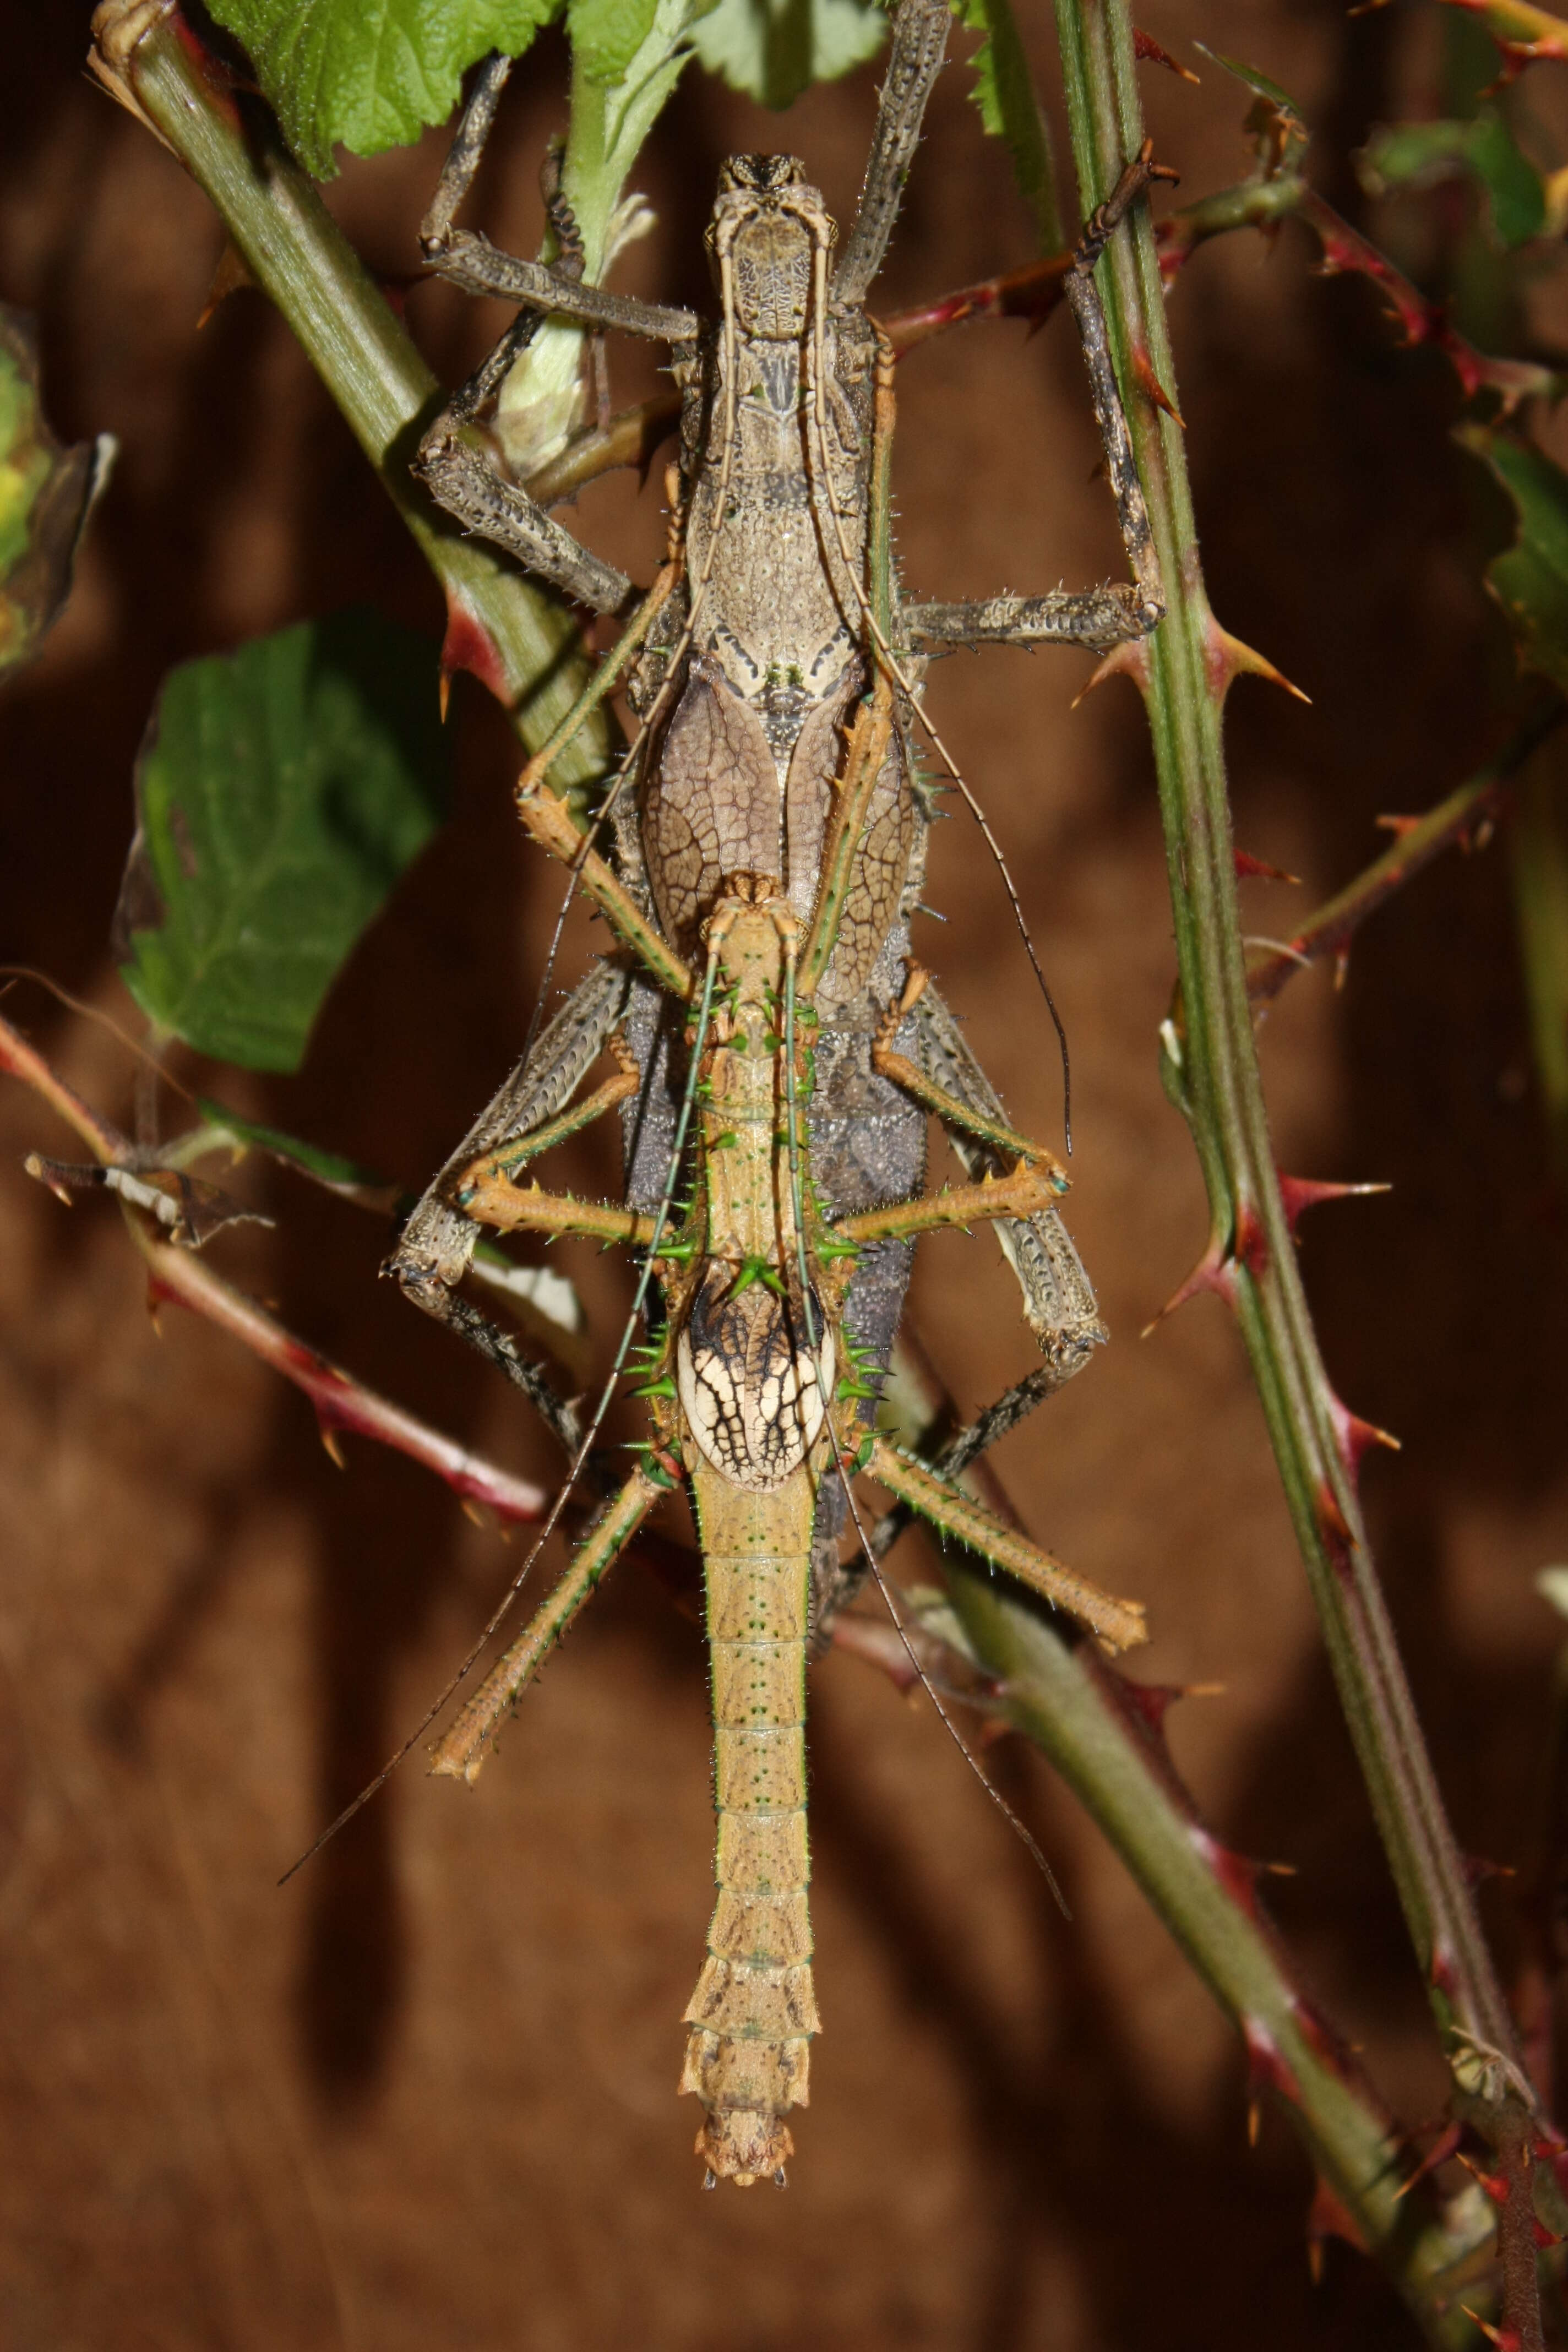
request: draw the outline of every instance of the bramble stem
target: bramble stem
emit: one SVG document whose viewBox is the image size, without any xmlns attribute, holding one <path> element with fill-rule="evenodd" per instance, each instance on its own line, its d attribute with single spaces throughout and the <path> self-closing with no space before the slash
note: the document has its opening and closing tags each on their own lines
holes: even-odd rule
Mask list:
<svg viewBox="0 0 1568 2352">
<path fill-rule="evenodd" d="M 1125 1863 L 1200 1976 L 1245 2037 L 1255 2094 L 1269 2089 L 1283 2103 L 1318 2171 L 1436 2345 L 1472 2343 L 1468 2322 L 1444 2305 L 1452 2274 L 1490 2236 L 1490 2217 L 1474 2198 L 1443 2208 L 1424 2181 L 1400 2197 L 1409 2167 L 1396 2127 L 1347 2048 L 1291 1979 L 1289 1958 L 1256 1893 L 1256 1870 L 1205 1830 L 1175 1773 L 1145 1699 L 1100 1654 L 968 1555 L 944 1548 L 942 1571 L 962 1626 L 984 1666 L 1001 1684 L 1000 1699 L 1013 1723 L 1051 1760 Z M 919 1348 L 907 1334 L 896 1346 L 887 1399 L 906 1440 L 919 1445 L 947 1403 Z M 977 1463 L 959 1479 L 1003 1517 L 1016 1521 L 987 1464 Z"/>
<path fill-rule="evenodd" d="M 208 195 L 251 275 L 289 322 L 447 593 L 450 667 L 470 668 L 507 707 L 527 748 L 536 750 L 573 706 L 590 675 L 574 618 L 544 591 L 439 512 L 407 470 L 422 432 L 440 406 L 442 390 L 391 306 L 330 215 L 313 184 L 285 151 L 269 114 L 229 88 L 221 65 L 204 49 L 176 6 L 153 14 L 142 0 L 106 0 L 94 17 L 95 67 L 110 89 L 150 123 Z M 608 718 L 599 717 L 562 753 L 555 787 L 564 795 L 592 791 L 611 764 L 613 737 Z"/>
<path fill-rule="evenodd" d="M 1541 762 L 1525 781 L 1518 795 L 1510 827 L 1509 842 L 1525 994 L 1530 1017 L 1533 1065 L 1558 1182 L 1568 1181 L 1568 822 L 1563 768 L 1560 755 Z"/>
<path fill-rule="evenodd" d="M 541 1518 L 551 1496 L 435 1431 L 289 1333 L 254 1300 L 221 1278 L 197 1255 L 162 1238 L 152 1218 L 122 1198 L 121 1204 L 130 1233 L 147 1265 L 151 1304 L 170 1298 L 217 1325 L 302 1391 L 316 1409 L 327 1449 L 340 1463 L 335 1433 L 345 1429 L 392 1447 L 432 1470 L 467 1501 L 489 1505 L 504 1521 L 527 1522 Z M 129 1139 L 75 1094 L 22 1034 L 0 1018 L 0 1069 L 31 1086 L 71 1128 L 103 1166 L 124 1165 L 132 1156 Z"/>
<path fill-rule="evenodd" d="M 1212 1236 L 1202 1271 L 1233 1305 L 1246 1343 L 1340 1695 L 1452 2072 L 1459 2109 L 1497 2141 L 1522 2106 L 1538 2122 L 1517 2043 L 1438 1790 L 1366 1538 L 1354 1469 L 1363 1433 L 1334 1395 L 1320 1357 L 1274 1161 L 1259 1077 L 1237 906 L 1234 858 L 1222 742 L 1223 647 L 1205 597 L 1181 431 L 1149 394 L 1154 384 L 1177 404 L 1156 245 L 1144 205 L 1100 264 L 1100 287 L 1166 588 L 1167 617 L 1147 644 L 1143 688 L 1157 765 L 1180 977 L 1182 1020 L 1168 1026 L 1163 1078 L 1192 1131 L 1209 1197 Z M 1070 126 L 1085 215 L 1104 198 L 1144 136 L 1125 0 L 1056 0 Z"/>
</svg>

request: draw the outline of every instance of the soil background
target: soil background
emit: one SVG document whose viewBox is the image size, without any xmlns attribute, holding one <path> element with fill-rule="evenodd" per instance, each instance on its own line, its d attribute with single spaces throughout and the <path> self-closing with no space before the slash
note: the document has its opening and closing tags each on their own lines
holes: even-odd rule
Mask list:
<svg viewBox="0 0 1568 2352">
<path fill-rule="evenodd" d="M 64 1130 L 19 1087 L 0 1090 L 0 2334 L 14 2352 L 1218 2352 L 1414 2340 L 1376 2273 L 1337 2242 L 1308 2276 L 1309 2168 L 1281 2116 L 1249 2147 L 1239 2043 L 1123 1871 L 1037 1759 L 1005 1743 L 988 1759 L 1062 1877 L 1068 1925 L 928 1709 L 843 1656 L 812 1690 L 816 1916 L 824 2032 L 787 2193 L 702 2195 L 679 2026 L 710 1895 L 704 1661 L 693 1626 L 628 1570 L 611 1581 L 469 1798 L 408 1768 L 304 1875 L 277 1875 L 417 1719 L 509 1574 L 514 1551 L 404 1459 L 351 1441 L 345 1474 L 303 1402 L 217 1333 L 167 1309 L 150 1321 L 138 1265 L 107 1204 L 64 1210 L 22 1173 Z M 939 718 L 990 810 L 1073 1040 L 1075 1235 L 1100 1291 L 1110 1346 L 996 1455 L 1026 1524 L 1111 1590 L 1142 1595 L 1157 1633 L 1146 1680 L 1219 1685 L 1173 1714 L 1172 1744 L 1209 1823 L 1297 1875 L 1270 1883 L 1303 1975 L 1412 2123 L 1443 2096 L 1421 1989 L 1344 1733 L 1238 1339 L 1218 1302 L 1136 1335 L 1198 1256 L 1206 1234 L 1196 1164 L 1155 1063 L 1173 966 L 1160 832 L 1136 696 L 1121 682 L 1070 709 L 1089 662 L 1072 654 L 953 659 L 935 677 Z M 1401 1435 L 1366 1474 L 1374 1536 L 1458 1836 L 1468 1851 L 1529 1872 L 1558 1629 L 1532 1589 L 1567 1546 L 1562 1244 L 1533 1096 L 1503 852 L 1448 857 L 1368 929 L 1337 993 L 1323 971 L 1288 991 L 1263 1034 L 1281 1163 L 1320 1176 L 1389 1180 L 1388 1196 L 1321 1213 L 1304 1236 L 1310 1292 L 1333 1378 L 1357 1412 Z M 119 436 L 121 457 L 44 656 L 0 702 L 0 952 L 134 1023 L 105 943 L 132 824 L 132 758 L 171 663 L 355 600 L 436 634 L 437 593 L 281 322 L 249 291 L 196 330 L 221 236 L 201 194 L 83 76 L 87 11 L 6 8 L 0 296 L 38 315 L 47 402 L 66 437 Z M 1249 882 L 1249 927 L 1278 935 L 1377 852 L 1379 814 L 1428 805 L 1492 747 L 1488 686 L 1501 650 L 1478 581 L 1455 390 L 1441 362 L 1398 350 L 1366 285 L 1312 275 L 1310 242 L 1237 239 L 1198 257 L 1172 297 L 1182 404 L 1213 602 L 1312 698 L 1310 709 L 1247 680 L 1230 710 L 1238 840 L 1303 887 Z M 295 1080 L 262 1080 L 176 1058 L 184 1082 L 412 1181 L 423 1181 L 510 1065 L 559 886 L 516 835 L 505 721 L 461 683 L 456 816 L 366 937 Z M 1095 434 L 1065 313 L 1031 338 L 975 326 L 923 349 L 900 370 L 900 538 L 906 579 L 945 596 L 1102 579 L 1119 567 Z M 279 1222 L 217 1246 L 295 1329 L 475 1447 L 548 1478 L 551 1452 L 510 1392 L 375 1279 L 384 1233 L 259 1167 L 237 1180 Z M 1352 18 L 1333 0 L 1147 0 L 1146 29 L 1184 57 L 1195 35 L 1282 82 L 1317 132 L 1325 191 L 1358 204 L 1347 158 L 1379 120 L 1431 110 L 1435 45 L 1427 17 Z M 786 123 L 692 74 L 637 173 L 660 216 L 621 281 L 706 299 L 700 228 L 725 152 L 787 144 L 806 157 L 841 220 L 868 137 L 874 75 L 808 97 Z M 920 950 L 938 970 L 1014 1117 L 1053 1134 L 1060 1074 L 994 873 L 966 823 L 940 830 Z M 1028 224 L 953 66 L 943 77 L 878 302 L 888 310 L 1028 257 Z M 925 1244 L 913 1318 L 965 1410 L 1031 1360 L 1008 1276 L 984 1235 Z M 563 51 L 547 39 L 514 79 L 475 216 L 500 242 L 531 250 L 539 155 L 563 118 Z M 1158 147 L 1187 201 L 1243 173 L 1245 92 L 1143 68 Z M 413 268 L 440 149 L 349 164 L 329 198 L 375 268 Z M 131 1062 L 102 1028 L 17 985 L 6 1002 L 63 1070 L 107 1111 L 129 1114 Z M 592 491 L 584 533 L 644 578 L 661 532 L 658 476 Z M 416 290 L 413 329 L 454 383 L 503 322 L 437 286 Z M 572 1259 L 601 1333 L 626 1293 L 612 1262 Z M 1521 1948 L 1506 1882 L 1483 1898 L 1507 1967 Z M 1042 85 L 1054 88 L 1047 11 L 1021 5 Z M 576 1181 L 615 1184 L 611 1138 L 578 1150 Z M 617 396 L 651 386 L 651 360 L 616 352 Z"/>
</svg>

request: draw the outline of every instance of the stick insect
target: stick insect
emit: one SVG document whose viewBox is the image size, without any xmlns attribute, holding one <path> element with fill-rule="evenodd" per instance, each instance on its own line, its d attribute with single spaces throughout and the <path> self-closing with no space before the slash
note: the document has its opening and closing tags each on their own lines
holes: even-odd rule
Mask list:
<svg viewBox="0 0 1568 2352">
<path fill-rule="evenodd" d="M 530 1679 L 664 1494 L 685 1488 L 701 1542 L 713 1700 L 718 1888 L 679 2084 L 704 2109 L 697 2144 L 708 2181 L 782 2179 L 818 2021 L 811 1973 L 804 1731 L 806 1654 L 874 1561 L 852 1483 L 859 1473 L 1119 1650 L 1144 1638 L 1141 1607 L 1099 1591 L 878 1433 L 874 1411 L 920 1232 L 991 1221 L 1014 1263 L 1047 1363 L 985 1419 L 989 1437 L 1079 1368 L 1101 1336 L 1090 1288 L 1055 1209 L 1067 1179 L 1047 1150 L 1016 1132 L 909 947 L 930 814 L 914 758 L 922 658 L 940 646 L 1058 642 L 1101 648 L 1145 634 L 1163 615 L 1158 570 L 1092 280 L 1095 259 L 1156 171 L 1144 151 L 1087 226 L 1068 280 L 1133 581 L 1086 592 L 946 605 L 905 602 L 889 550 L 892 349 L 863 305 L 886 248 L 946 38 L 947 0 L 900 0 L 860 205 L 845 245 L 795 158 L 739 154 L 724 163 L 708 234 L 719 319 L 630 300 L 581 283 L 570 218 L 554 199 L 560 268 L 516 260 L 453 225 L 492 121 L 508 63 L 493 58 L 478 77 L 424 231 L 426 257 L 452 282 L 520 305 L 513 329 L 426 436 L 417 467 L 442 506 L 577 603 L 627 622 L 568 721 L 526 766 L 516 791 L 522 824 L 606 916 L 617 941 L 544 1029 L 415 1211 L 388 1267 L 410 1297 L 483 1349 L 544 1412 L 573 1461 L 541 1546 L 579 1478 L 605 1484 L 595 1444 L 617 1379 L 634 1359 L 652 1433 L 542 1604 L 432 1750 L 434 1770 L 472 1781 Z M 506 369 L 546 315 L 668 343 L 683 404 L 666 561 L 647 594 L 577 541 L 497 465 L 480 420 Z M 481 1227 L 621 1243 L 641 1258 L 633 1318 L 586 1426 L 516 1343 L 459 1293 Z M 622 684 L 638 727 L 611 793 L 590 824 L 550 790 L 550 769 L 590 709 Z M 610 1206 L 541 1190 L 524 1173 L 552 1144 L 617 1108 L 625 1124 L 626 1197 Z M 929 1115 L 951 1133 L 969 1181 L 923 1192 Z M 612 1074 L 580 1092 L 602 1055 Z"/>
</svg>

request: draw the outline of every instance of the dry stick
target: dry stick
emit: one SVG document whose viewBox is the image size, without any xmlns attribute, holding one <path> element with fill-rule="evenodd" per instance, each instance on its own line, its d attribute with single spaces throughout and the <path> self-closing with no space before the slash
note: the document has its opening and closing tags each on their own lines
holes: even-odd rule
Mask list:
<svg viewBox="0 0 1568 2352">
<path fill-rule="evenodd" d="M 1156 246 L 1146 216 L 1133 215 L 1131 236 L 1115 241 L 1103 264 L 1103 299 L 1170 602 L 1168 617 L 1147 644 L 1144 689 L 1157 761 L 1185 1030 L 1173 1033 L 1166 1076 L 1189 1123 L 1210 1198 L 1211 1242 L 1199 1276 L 1233 1305 L 1249 1356 L 1336 1682 L 1452 2072 L 1458 2109 L 1500 2146 L 1521 2123 L 1544 2127 L 1521 2069 L 1514 2029 L 1475 1911 L 1467 1874 L 1443 1806 L 1370 1550 L 1357 1493 L 1356 1459 L 1370 1433 L 1334 1397 L 1319 1353 L 1268 1132 L 1237 912 L 1234 856 L 1221 738 L 1224 678 L 1211 658 L 1220 642 L 1206 602 L 1180 429 L 1139 387 L 1151 379 L 1175 399 Z M 1072 140 L 1085 209 L 1092 208 L 1143 140 L 1131 24 L 1123 0 L 1057 0 Z"/>
<path fill-rule="evenodd" d="M 121 1199 L 126 1223 L 148 1266 L 152 1304 L 170 1298 L 213 1321 L 300 1389 L 315 1406 L 328 1449 L 338 1459 L 333 1440 L 337 1430 L 349 1430 L 385 1444 L 432 1470 L 467 1501 L 488 1505 L 505 1520 L 531 1523 L 542 1515 L 549 1495 L 440 1434 L 289 1333 L 255 1301 L 214 1273 L 202 1259 L 162 1238 L 150 1217 Z M 0 1018 L 0 1066 L 44 1097 L 105 1166 L 124 1165 L 134 1157 L 129 1139 L 82 1100 L 16 1030 Z"/>
<path fill-rule="evenodd" d="M 942 1572 L 963 1629 L 994 1679 L 992 1689 L 1014 1726 L 1049 1759 L 1110 1841 L 1193 1966 L 1246 2039 L 1253 2097 L 1271 2091 L 1290 2118 L 1321 2179 L 1436 2344 L 1470 2347 L 1474 2337 L 1451 2301 L 1449 2283 L 1490 2232 L 1488 2216 L 1458 2202 L 1444 2210 L 1428 2178 L 1409 2183 L 1410 2165 L 1396 2127 L 1353 2056 L 1292 1979 L 1289 1958 L 1257 1893 L 1258 1867 L 1226 1848 L 1205 1829 L 1174 1769 L 1158 1722 L 1171 1694 L 1133 1684 L 1086 1641 L 956 1549 L 942 1549 Z M 928 1433 L 951 1418 L 951 1404 L 909 1330 L 897 1341 L 888 1397 L 907 1438 L 924 1450 Z M 961 1480 L 1010 1524 L 1017 1518 L 987 1462 L 975 1462 Z"/>
</svg>

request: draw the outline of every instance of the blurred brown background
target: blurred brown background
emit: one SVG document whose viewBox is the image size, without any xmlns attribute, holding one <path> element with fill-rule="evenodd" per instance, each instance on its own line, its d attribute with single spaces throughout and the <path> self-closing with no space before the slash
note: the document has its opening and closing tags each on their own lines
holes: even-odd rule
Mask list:
<svg viewBox="0 0 1568 2352">
<path fill-rule="evenodd" d="M 826 2033 L 788 2194 L 700 2194 L 689 2107 L 672 2096 L 710 1896 L 704 1668 L 696 1631 L 635 1570 L 607 1589 L 471 1798 L 408 1769 L 324 1857 L 280 1895 L 276 1876 L 424 1707 L 508 1573 L 514 1553 L 411 1464 L 353 1442 L 346 1475 L 323 1453 L 306 1403 L 218 1335 L 168 1309 L 160 1339 L 112 1212 L 67 1213 L 21 1173 L 22 1155 L 70 1147 L 36 1101 L 0 1090 L 0 2337 L 17 2352 L 968 2352 L 1397 2346 L 1406 2323 L 1368 2263 L 1332 2244 L 1310 2284 L 1302 2226 L 1310 2183 L 1287 2126 L 1267 2115 L 1255 2151 L 1237 2043 L 1123 1873 L 1045 1769 L 1009 1747 L 994 1768 L 1047 1849 L 1074 1909 L 1069 1927 L 963 1769 L 927 1708 L 832 1659 L 814 1691 L 816 1906 Z M 934 707 L 984 796 L 1016 869 L 1072 1034 L 1079 1129 L 1070 1222 L 1100 1291 L 1112 1346 L 997 1465 L 1030 1526 L 1110 1588 L 1151 1604 L 1150 1679 L 1223 1683 L 1173 1717 L 1173 1745 L 1209 1820 L 1233 1844 L 1296 1866 L 1272 1895 L 1306 1974 L 1412 2122 L 1442 2098 L 1418 1983 L 1342 1729 L 1237 1336 L 1211 1299 L 1136 1337 L 1204 1239 L 1200 1181 L 1153 1051 L 1173 970 L 1146 740 L 1134 695 L 1118 684 L 1071 712 L 1088 665 L 1075 655 L 956 658 L 938 675 Z M 0 709 L 0 950 L 125 1019 L 105 935 L 131 828 L 130 773 L 165 667 L 363 597 L 434 632 L 438 607 L 411 546 L 280 323 L 255 294 L 201 331 L 220 235 L 173 161 L 82 79 L 87 11 L 6 10 L 0 296 L 37 312 L 48 404 L 68 437 L 111 430 L 122 444 L 73 603 Z M 1531 1579 L 1566 1546 L 1561 1239 L 1532 1098 L 1504 864 L 1450 856 L 1368 930 L 1337 996 L 1322 972 L 1294 982 L 1263 1049 L 1281 1164 L 1313 1175 L 1392 1180 L 1391 1198 L 1315 1215 L 1304 1239 L 1330 1367 L 1354 1407 L 1404 1437 L 1368 1495 L 1394 1610 L 1463 1844 L 1529 1865 L 1555 1629 Z M 1499 657 L 1468 549 L 1468 494 L 1439 362 L 1397 352 L 1363 284 L 1311 276 L 1299 232 L 1209 247 L 1172 299 L 1183 404 L 1213 596 L 1311 698 L 1310 709 L 1245 681 L 1232 699 L 1238 839 L 1305 878 L 1300 892 L 1249 884 L 1258 931 L 1287 929 L 1377 850 L 1378 812 L 1425 807 L 1489 749 L 1487 685 Z M 420 1182 L 515 1051 L 557 887 L 524 852 L 507 806 L 508 732 L 476 688 L 456 697 L 458 819 L 410 877 L 329 1005 L 304 1076 L 266 1082 L 177 1062 L 178 1075 L 373 1165 Z M 1118 560 L 1079 362 L 1065 314 L 1029 341 L 1020 327 L 975 328 L 923 350 L 902 371 L 899 482 L 906 576 L 946 595 L 1089 581 Z M 333 1354 L 467 1440 L 542 1476 L 551 1455 L 516 1400 L 380 1285 L 371 1222 L 256 1169 L 240 1178 L 281 1222 L 220 1245 L 223 1262 Z M 1149 30 L 1189 56 L 1194 34 L 1261 67 L 1303 102 L 1327 193 L 1354 202 L 1349 152 L 1404 108 L 1433 110 L 1428 16 L 1345 18 L 1335 0 L 1147 0 Z M 789 145 L 807 156 L 841 219 L 858 184 L 874 77 L 813 93 L 785 125 L 690 76 L 637 173 L 658 236 L 627 258 L 624 282 L 702 299 L 699 236 L 719 157 L 733 147 Z M 1059 1076 L 1021 953 L 973 828 L 943 827 L 922 944 L 1019 1122 L 1051 1133 Z M 1028 257 L 1027 224 L 952 67 L 932 115 L 880 298 L 885 308 Z M 986 1238 L 924 1244 L 918 1327 L 972 1409 L 1028 1367 L 1010 1282 Z M 518 75 L 478 203 L 490 233 L 530 250 L 543 140 L 563 121 L 563 52 L 552 39 Z M 1246 169 L 1243 92 L 1144 69 L 1160 154 L 1181 167 L 1184 201 Z M 350 165 L 330 199 L 373 263 L 411 268 L 440 146 Z M 104 1031 L 17 987 L 6 1002 L 74 1080 L 123 1117 L 129 1058 Z M 579 510 L 595 543 L 647 576 L 659 539 L 658 488 L 624 476 Z M 470 365 L 501 320 L 438 288 L 417 291 L 414 331 L 448 381 Z M 621 1292 L 611 1262 L 584 1252 L 574 1268 L 606 1318 Z M 1042 0 L 1023 0 L 1037 68 L 1055 86 Z M 613 1181 L 607 1137 L 579 1160 L 585 1181 Z M 1511 1968 L 1510 1895 L 1484 1898 Z M 651 380 L 617 353 L 616 388 L 628 399 Z"/>
</svg>

